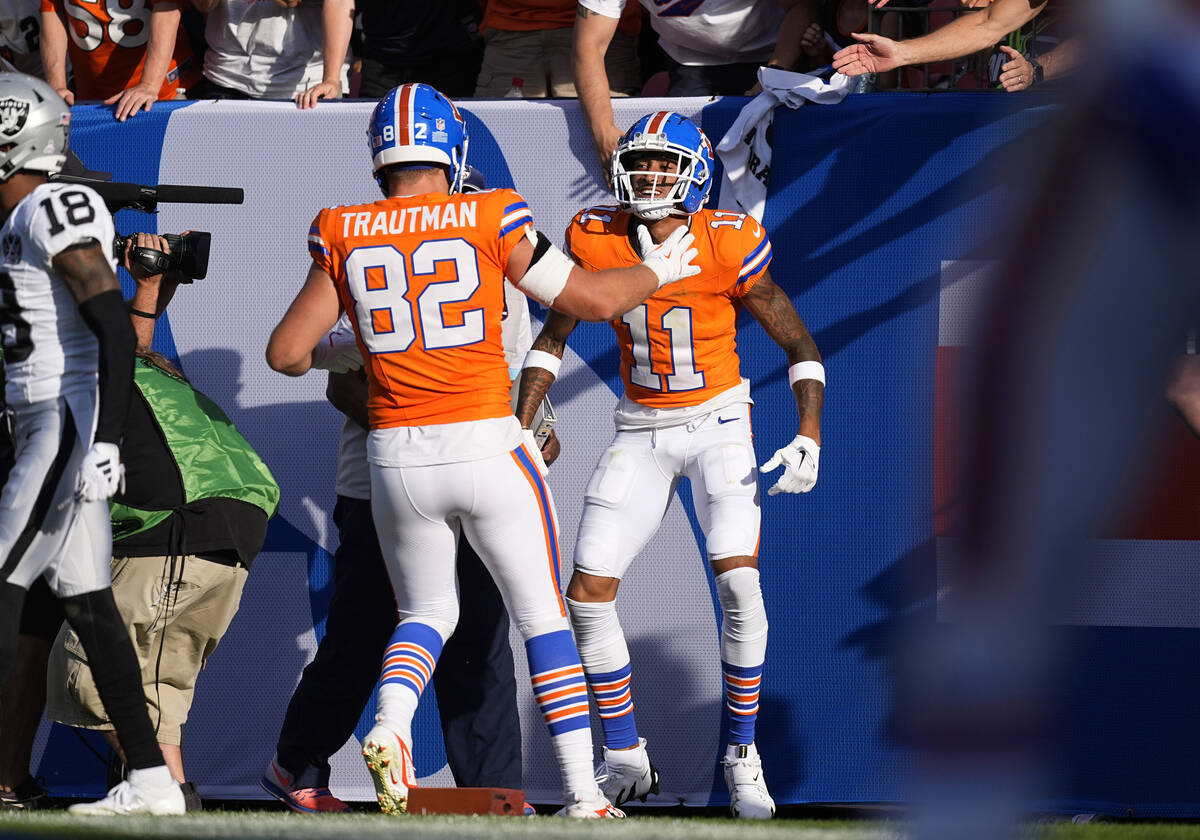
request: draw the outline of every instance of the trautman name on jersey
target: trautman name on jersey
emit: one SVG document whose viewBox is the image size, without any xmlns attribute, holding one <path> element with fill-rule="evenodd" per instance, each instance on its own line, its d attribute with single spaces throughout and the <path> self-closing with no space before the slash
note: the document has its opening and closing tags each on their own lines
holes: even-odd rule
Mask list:
<svg viewBox="0 0 1200 840">
<path fill-rule="evenodd" d="M 381 211 L 348 212 L 342 215 L 343 238 L 435 231 L 451 228 L 476 228 L 476 204 L 473 200 L 426 206 L 413 206 Z"/>
</svg>

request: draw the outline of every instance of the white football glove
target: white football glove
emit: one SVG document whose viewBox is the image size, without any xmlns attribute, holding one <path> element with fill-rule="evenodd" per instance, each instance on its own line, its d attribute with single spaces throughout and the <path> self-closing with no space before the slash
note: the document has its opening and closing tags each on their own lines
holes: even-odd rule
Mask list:
<svg viewBox="0 0 1200 840">
<path fill-rule="evenodd" d="M 820 446 L 811 438 L 798 434 L 793 441 L 776 451 L 772 457 L 759 468 L 762 473 L 773 471 L 782 465 L 785 469 L 784 473 L 768 492 L 771 497 L 781 492 L 790 493 L 804 493 L 810 491 L 817 481 Z"/>
<path fill-rule="evenodd" d="M 543 478 L 548 477 L 548 467 L 545 463 L 540 446 L 532 429 L 524 428 L 522 430 L 525 446 Z"/>
<path fill-rule="evenodd" d="M 661 243 L 655 244 L 646 225 L 638 225 L 637 236 L 643 259 L 642 265 L 651 269 L 659 280 L 659 289 L 666 284 L 698 274 L 701 269 L 692 263 L 698 252 L 692 247 L 694 236 L 682 225 L 674 231 Z"/>
<path fill-rule="evenodd" d="M 120 462 L 120 453 L 117 444 L 102 442 L 95 442 L 84 456 L 80 468 L 77 484 L 77 497 L 84 501 L 106 500 L 118 492 L 124 485 L 124 467 Z"/>
<path fill-rule="evenodd" d="M 323 369 L 333 373 L 344 373 L 361 368 L 364 363 L 352 327 L 351 329 L 347 321 L 345 329 L 340 321 L 314 348 L 312 355 L 312 367 Z"/>
</svg>

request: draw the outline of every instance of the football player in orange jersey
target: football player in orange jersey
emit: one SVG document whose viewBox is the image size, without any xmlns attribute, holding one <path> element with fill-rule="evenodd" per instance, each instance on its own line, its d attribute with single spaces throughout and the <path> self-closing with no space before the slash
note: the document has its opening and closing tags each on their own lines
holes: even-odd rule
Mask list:
<svg viewBox="0 0 1200 840">
<path fill-rule="evenodd" d="M 560 593 L 556 520 L 538 447 L 511 414 L 509 377 L 500 338 L 506 276 L 528 295 L 586 320 L 609 320 L 630 309 L 665 284 L 696 273 L 690 235 L 680 230 L 632 267 L 588 273 L 533 230 L 529 205 L 512 189 L 460 194 L 468 144 L 465 123 L 453 104 L 427 84 L 407 84 L 394 89 L 376 106 L 368 130 L 374 170 L 386 198 L 375 203 L 321 210 L 308 234 L 313 263 L 306 281 L 269 340 L 266 359 L 275 370 L 298 376 L 336 352 L 321 343 L 344 308 L 351 316 L 369 380 L 368 405 L 372 511 L 395 594 L 400 621 L 385 653 L 376 725 L 365 738 L 363 752 L 385 813 L 406 810 L 408 789 L 416 782 L 411 757 L 411 719 L 441 650 L 459 618 L 454 562 L 458 530 L 463 529 L 498 583 L 510 614 L 523 636 L 535 695 L 550 733 L 565 785 L 564 816 L 589 818 L 624 816 L 605 799 L 594 779 L 586 684 Z"/>
<path fill-rule="evenodd" d="M 660 112 L 644 116 L 625 134 L 612 158 L 612 180 L 620 206 L 581 210 L 567 229 L 568 250 L 578 264 L 594 271 L 636 264 L 646 249 L 687 228 L 694 235 L 700 274 L 661 290 L 611 321 L 618 338 L 625 393 L 616 409 L 616 435 L 587 488 L 567 598 L 578 647 L 602 721 L 606 743 L 597 781 L 614 804 L 658 792 L 658 777 L 635 726 L 630 686 L 631 661 L 614 605 L 621 577 L 659 526 L 680 477 L 688 476 L 724 616 L 720 638 L 730 744 L 722 762 L 735 816 L 770 819 L 774 810 L 753 740 L 768 629 L 757 565 L 760 522 L 758 479 L 751 439 L 749 382 L 741 377 L 736 349 L 736 310 L 743 305 L 785 352 L 799 416 L 798 437 L 775 453 L 763 470 L 786 469 L 769 494 L 807 492 L 816 483 L 824 377 L 818 349 L 787 295 L 769 277 L 771 246 L 760 224 L 743 214 L 702 209 L 710 189 L 713 164 L 710 144 L 699 128 L 678 113 Z M 568 337 L 578 321 L 567 313 L 551 311 L 525 362 L 516 413 L 526 426 L 556 375 Z"/>
</svg>

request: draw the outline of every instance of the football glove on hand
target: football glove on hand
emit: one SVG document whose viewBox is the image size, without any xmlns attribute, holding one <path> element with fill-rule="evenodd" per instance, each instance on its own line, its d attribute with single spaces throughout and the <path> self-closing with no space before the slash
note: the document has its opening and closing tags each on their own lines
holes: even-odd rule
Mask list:
<svg viewBox="0 0 1200 840">
<path fill-rule="evenodd" d="M 545 462 L 539 445 L 533 430 L 528 428 L 523 428 L 522 431 L 525 446 L 543 478 L 548 477 L 548 467 Z"/>
<path fill-rule="evenodd" d="M 691 248 L 695 238 L 684 225 L 676 229 L 661 243 L 655 244 L 646 225 L 639 225 L 637 229 L 637 236 L 643 259 L 642 264 L 654 272 L 659 282 L 659 288 L 669 283 L 698 274 L 702 270 L 691 262 L 699 253 L 695 248 Z"/>
<path fill-rule="evenodd" d="M 792 442 L 777 450 L 771 458 L 759 468 L 761 472 L 770 472 L 782 465 L 785 469 L 784 473 L 767 494 L 773 496 L 781 492 L 790 493 L 804 493 L 810 491 L 817 481 L 820 446 L 813 439 L 799 434 Z"/>
<path fill-rule="evenodd" d="M 363 360 L 352 328 L 344 331 L 339 324 L 332 330 L 314 347 L 312 355 L 312 367 L 323 369 L 333 373 L 344 373 L 362 368 Z"/>
<path fill-rule="evenodd" d="M 77 485 L 77 497 L 84 501 L 106 500 L 123 488 L 124 480 L 124 467 L 120 462 L 120 453 L 117 444 L 96 441 L 85 455 L 81 464 Z"/>
</svg>

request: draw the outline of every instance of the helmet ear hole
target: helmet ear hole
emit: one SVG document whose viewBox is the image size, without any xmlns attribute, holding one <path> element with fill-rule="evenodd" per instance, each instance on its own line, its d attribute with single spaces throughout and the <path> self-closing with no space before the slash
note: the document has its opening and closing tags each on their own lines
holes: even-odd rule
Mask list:
<svg viewBox="0 0 1200 840">
<path fill-rule="evenodd" d="M 71 115 L 69 107 L 48 83 L 35 77 L 15 72 L 0 73 L 0 181 L 6 180 L 18 171 L 26 170 L 51 176 L 60 172 L 65 162 Z"/>
</svg>

